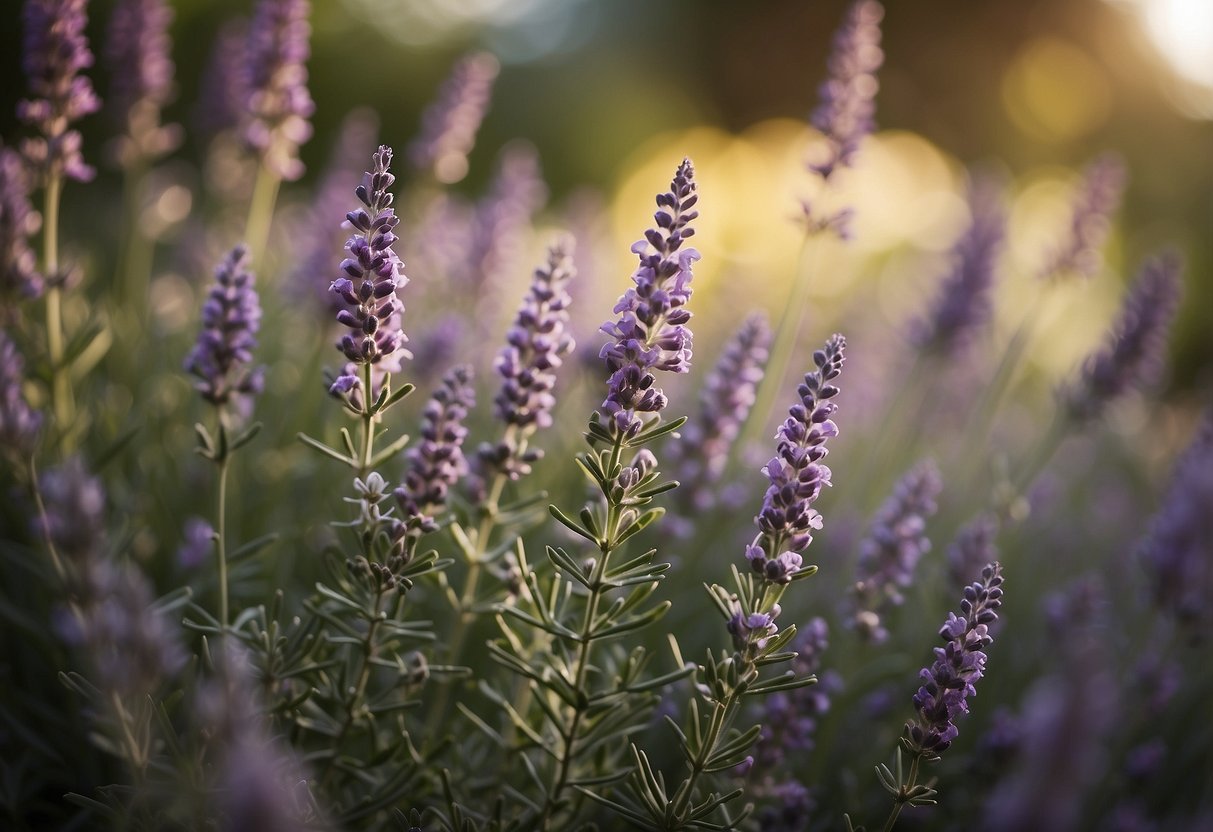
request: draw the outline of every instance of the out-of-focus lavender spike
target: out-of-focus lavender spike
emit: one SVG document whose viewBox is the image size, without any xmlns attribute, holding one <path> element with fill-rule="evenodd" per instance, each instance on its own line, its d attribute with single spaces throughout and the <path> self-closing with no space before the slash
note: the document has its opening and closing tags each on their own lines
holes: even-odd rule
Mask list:
<svg viewBox="0 0 1213 832">
<path fill-rule="evenodd" d="M 812 506 L 831 479 L 831 470 L 821 461 L 829 454 L 825 442 L 839 433 L 831 417 L 838 408 L 832 400 L 840 390 L 831 383 L 840 374 L 845 358 L 846 339 L 835 333 L 813 357 L 816 369 L 806 375 L 797 390 L 799 401 L 790 408 L 788 417 L 776 432 L 777 454 L 762 470 L 769 482 L 760 512 L 754 519 L 760 532 L 746 548 L 745 555 L 752 569 L 772 581 L 788 583 L 803 564 L 803 551 L 812 543 L 812 531 L 822 528 L 822 517 Z"/>
<path fill-rule="evenodd" d="M 411 143 L 406 151 L 411 165 L 417 171 L 430 173 L 439 183 L 452 184 L 461 181 L 468 172 L 468 156 L 474 146 L 477 132 L 490 104 L 493 86 L 500 69 L 498 60 L 489 53 L 478 52 L 467 55 L 458 62 L 439 91 L 437 98 L 423 113 L 419 136 Z"/>
<path fill-rule="evenodd" d="M 74 456 L 56 468 L 44 472 L 38 481 L 45 511 L 36 522 L 66 568 L 67 592 L 74 610 L 60 617 L 59 630 L 66 641 L 86 652 L 93 666 L 92 683 L 128 703 L 153 694 L 162 680 L 179 672 L 187 659 L 174 629 L 164 614 L 154 608 L 150 584 L 136 567 L 113 562 L 105 553 L 105 494 L 100 482 L 89 473 L 80 459 Z"/>
<path fill-rule="evenodd" d="M 670 444 L 670 466 L 683 486 L 678 490 L 679 499 L 693 514 L 709 509 L 713 503 L 712 484 L 719 481 L 727 464 L 730 450 L 755 401 L 757 387 L 762 379 L 771 339 L 771 333 L 764 314 L 756 313 L 749 316 L 725 346 L 717 363 L 709 374 L 701 393 L 699 415 L 683 429 L 681 440 Z"/>
<path fill-rule="evenodd" d="M 347 238 L 349 226 L 344 220 L 348 207 L 349 183 L 361 176 L 365 160 L 377 148 L 378 118 L 372 109 L 360 108 L 352 111 L 344 118 L 327 167 L 295 235 L 303 250 L 283 287 L 293 298 L 313 296 L 324 311 L 335 315 L 345 303 L 331 291 L 322 278 L 331 272 L 332 251 Z"/>
<path fill-rule="evenodd" d="M 238 244 L 216 269 L 214 282 L 202 311 L 202 325 L 197 342 L 184 362 L 184 369 L 198 378 L 196 388 L 207 401 L 220 408 L 231 401 L 243 408 L 247 398 L 260 393 L 263 387 L 263 369 L 251 367 L 253 350 L 257 344 L 256 336 L 260 326 L 261 310 L 244 246 Z"/>
<path fill-rule="evenodd" d="M 1003 200 L 1001 183 L 991 178 L 978 178 L 970 183 L 968 201 L 971 219 L 969 226 L 953 247 L 951 255 L 952 268 L 944 279 L 928 316 L 914 324 L 911 333 L 912 342 L 922 350 L 954 355 L 970 343 L 975 332 L 987 324 L 992 316 L 991 294 L 996 278 L 996 262 L 1004 243 L 1006 232 L 1006 210 Z"/>
<path fill-rule="evenodd" d="M 260 156 L 264 165 L 278 177 L 291 182 L 303 175 L 304 168 L 298 157 L 298 148 L 312 136 L 312 126 L 308 120 L 316 109 L 307 87 L 308 74 L 306 64 L 310 54 L 309 0 L 259 0 L 249 31 L 244 86 L 247 95 L 244 131 L 244 139 Z"/>
<path fill-rule="evenodd" d="M 210 747 L 216 752 L 211 769 L 216 779 L 212 808 L 216 813 L 219 828 L 234 830 L 264 830 L 268 832 L 286 832 L 303 828 L 330 829 L 326 819 L 314 816 L 306 800 L 298 800 L 295 792 L 306 779 L 301 763 L 271 737 L 257 693 L 254 672 L 247 654 L 231 640 L 227 640 L 217 666 L 217 675 L 202 686 L 198 694 L 195 711 L 199 725 L 211 741 Z"/>
<path fill-rule="evenodd" d="M 1213 490 L 1213 411 L 1206 413 L 1198 433 L 1177 464 L 1163 502 L 1139 548 L 1139 557 L 1148 576 L 1152 600 L 1157 607 L 1173 616 L 1194 634 L 1205 636 L 1213 635 Z"/>
<path fill-rule="evenodd" d="M 198 100 L 193 110 L 193 123 L 203 135 L 212 137 L 224 131 L 236 128 L 243 118 L 248 97 L 246 72 L 248 40 L 248 20 L 234 19 L 225 22 L 217 32 L 208 61 L 202 75 Z"/>
<path fill-rule="evenodd" d="M 401 371 L 400 361 L 412 355 L 403 346 L 407 339 L 402 329 L 403 306 L 396 292 L 409 282 L 403 271 L 404 265 L 392 247 L 398 239 L 395 233 L 399 221 L 392 206 L 395 199 L 389 190 L 396 180 L 389 170 L 393 151 L 384 144 L 373 156 L 371 170 L 364 173 L 356 192 L 362 206 L 348 213 L 346 219 L 356 232 L 346 243 L 347 258 L 340 263 L 343 276 L 331 282 L 330 289 L 346 306 L 337 314 L 337 320 L 352 331 L 342 337 L 337 346 L 350 362 L 329 389 L 335 395 L 346 395 L 363 384 L 357 373 L 358 366 L 367 365 L 380 377 Z"/>
<path fill-rule="evenodd" d="M 884 8 L 874 0 L 859 0 L 850 7 L 842 24 L 834 35 L 832 52 L 828 62 L 829 77 L 819 89 L 819 102 L 811 117 L 811 123 L 825 136 L 828 152 L 827 158 L 810 163 L 810 169 L 827 180 L 837 168 L 850 166 L 862 140 L 874 130 L 875 98 L 879 85 L 876 75 L 883 61 L 880 23 L 884 14 Z"/>
<path fill-rule="evenodd" d="M 450 366 L 459 354 L 466 331 L 464 320 L 459 314 L 449 313 L 438 318 L 431 324 L 431 328 L 414 337 L 411 341 L 414 358 L 411 367 L 412 376 L 419 386 L 436 380 L 444 369 Z"/>
<path fill-rule="evenodd" d="M 655 383 L 654 371 L 689 372 L 693 337 L 688 325 L 692 315 L 686 307 L 692 293 L 692 264 L 701 257 L 696 249 L 682 245 L 695 231 L 689 224 L 698 216 L 696 185 L 691 161 L 684 158 L 671 183 L 670 190 L 657 196 L 656 227 L 646 232 L 645 238 L 631 246 L 640 264 L 631 277 L 635 285 L 627 290 L 613 308 L 619 319 L 604 324 L 601 330 L 613 338 L 600 352 L 610 374 L 607 395 L 601 407 L 614 429 L 626 435 L 635 435 L 643 425 L 639 413 L 660 413 L 668 403 L 665 394 Z"/>
<path fill-rule="evenodd" d="M 410 448 L 406 455 L 407 468 L 402 485 L 393 492 L 402 511 L 402 518 L 412 532 L 418 535 L 436 530 L 435 515 L 446 506 L 448 493 L 469 470 L 461 448 L 468 432 L 463 422 L 474 403 L 474 392 L 472 386 L 472 367 L 460 365 L 451 370 L 425 407 L 421 433 L 422 441 Z"/>
<path fill-rule="evenodd" d="M 508 308 L 502 294 L 510 284 L 510 276 L 516 273 L 524 253 L 533 215 L 547 202 L 548 190 L 541 173 L 538 154 L 530 144 L 518 143 L 503 149 L 489 193 L 476 204 L 469 244 L 464 281 L 478 298 L 474 313 L 479 325 L 491 329 L 497 325 L 501 309 Z"/>
<path fill-rule="evenodd" d="M 996 543 L 999 526 L 997 516 L 991 513 L 983 513 L 961 528 L 946 553 L 947 567 L 951 585 L 958 590 L 963 588 L 969 577 L 978 572 L 983 564 L 993 562 L 998 559 L 998 549 Z"/>
<path fill-rule="evenodd" d="M 84 162 L 81 152 L 81 135 L 70 125 L 100 108 L 100 102 L 88 77 L 80 73 L 93 65 L 94 59 L 85 34 L 87 23 L 87 0 L 26 0 L 24 8 L 24 36 L 22 64 L 33 98 L 21 101 L 17 109 L 18 119 L 42 134 L 37 138 L 26 139 L 21 150 L 33 167 L 46 175 L 61 174 L 75 181 L 90 181 L 96 171 Z"/>
<path fill-rule="evenodd" d="M 769 695 L 764 701 L 763 731 L 759 742 L 755 764 L 761 771 L 774 771 L 783 766 L 786 759 L 806 754 L 814 747 L 817 722 L 829 709 L 832 695 L 839 690 L 842 680 L 835 674 L 826 674 L 815 684 Z M 828 648 L 828 625 L 823 618 L 815 618 L 799 629 L 792 648 L 797 654 L 790 667 L 800 679 L 818 673 L 822 666 L 822 656 Z"/>
<path fill-rule="evenodd" d="M 1178 256 L 1170 253 L 1149 259 L 1123 302 L 1120 314 L 1105 348 L 1085 361 L 1079 381 L 1063 392 L 1066 414 L 1072 421 L 1082 423 L 1098 417 L 1111 404 L 1130 390 L 1154 384 L 1163 371 L 1168 332 L 1179 306 L 1181 290 L 1181 262 Z"/>
<path fill-rule="evenodd" d="M 189 570 L 199 567 L 211 557 L 214 551 L 214 536 L 215 532 L 210 522 L 200 517 L 195 516 L 187 519 L 182 530 L 182 541 L 177 551 L 177 563 L 182 569 Z"/>
<path fill-rule="evenodd" d="M 868 535 L 860 542 L 856 582 L 851 590 L 853 607 L 850 624 L 870 643 L 883 643 L 889 635 L 882 621 L 882 615 L 889 606 L 900 605 L 904 600 L 901 590 L 911 585 L 918 562 L 932 546 L 925 533 L 926 521 L 937 509 L 937 500 L 943 485 L 939 470 L 933 462 L 926 461 L 917 465 L 899 480 L 890 496 L 878 511 Z"/>
<path fill-rule="evenodd" d="M 806 829 L 816 806 L 811 790 L 798 780 L 789 779 L 763 788 L 761 792 L 770 802 L 757 812 L 758 826 L 764 832 L 799 832 Z"/>
<path fill-rule="evenodd" d="M 1084 580 L 1066 592 L 1073 600 L 1055 596 L 1051 604 L 1059 611 L 1050 630 L 1052 652 L 1057 658 L 1058 670 L 1033 686 L 1021 708 L 1021 749 L 1011 770 L 999 779 L 997 786 L 986 802 L 986 813 L 978 827 L 996 832 L 1031 829 L 1041 832 L 1063 832 L 1077 828 L 1088 791 L 1106 776 L 1104 742 L 1116 728 L 1116 680 L 1112 677 L 1107 649 L 1105 606 L 1100 590 Z"/>
<path fill-rule="evenodd" d="M 0 298 L 5 302 L 0 313 L 0 322 L 14 313 L 17 299 L 32 299 L 41 296 L 44 288 L 44 280 L 37 267 L 37 258 L 28 240 L 41 228 L 41 215 L 33 209 L 29 198 L 31 183 L 21 156 L 10 148 L 0 145 Z"/>
<path fill-rule="evenodd" d="M 1041 278 L 1047 280 L 1072 275 L 1089 278 L 1097 276 L 1103 265 L 1103 249 L 1111 230 L 1112 219 L 1120 205 L 1127 177 L 1123 161 L 1116 154 L 1107 153 L 1096 158 L 1085 168 L 1072 203 L 1069 233 L 1066 239 L 1050 257 L 1041 273 Z"/>
<path fill-rule="evenodd" d="M 528 449 L 527 440 L 534 431 L 551 426 L 557 370 L 576 344 L 567 330 L 570 297 L 566 287 L 574 275 L 571 255 L 573 244 L 571 238 L 560 238 L 550 247 L 546 262 L 534 271 L 531 285 L 520 306 L 514 323 L 507 334 L 507 344 L 500 352 L 494 365 L 504 382 L 494 401 L 494 414 L 508 426 L 504 438 L 495 445 L 485 443 L 477 452 L 481 463 L 487 470 L 499 472 L 514 481 L 529 472 L 531 463 L 541 455 L 540 449 Z"/>
<path fill-rule="evenodd" d="M 968 697 L 976 694 L 975 683 L 983 676 L 987 657 L 984 651 L 992 641 L 987 627 L 998 619 L 996 611 L 1001 604 L 1003 579 L 1000 565 L 996 562 L 984 567 L 980 579 L 965 589 L 958 616 L 951 612 L 939 633 L 946 646 L 935 649 L 935 661 L 919 673 L 923 683 L 912 699 L 917 716 L 907 723 L 902 741 L 908 753 L 935 758 L 949 747 L 958 734 L 956 719 L 969 712 Z"/>
<path fill-rule="evenodd" d="M 115 8 L 109 25 L 105 56 L 111 75 L 111 88 L 108 104 L 126 132 L 118 141 L 116 155 L 120 164 L 126 167 L 156 158 L 175 149 L 183 137 L 180 126 L 161 124 L 161 110 L 172 100 L 174 68 L 168 31 L 174 11 L 162 0 L 123 0 Z"/>
<path fill-rule="evenodd" d="M 28 459 L 36 447 L 42 424 L 42 415 L 31 408 L 23 392 L 25 363 L 13 342 L 4 331 L 0 328 L 0 444 L 3 448 L 2 452 L 12 457 L 14 464 Z"/>
</svg>

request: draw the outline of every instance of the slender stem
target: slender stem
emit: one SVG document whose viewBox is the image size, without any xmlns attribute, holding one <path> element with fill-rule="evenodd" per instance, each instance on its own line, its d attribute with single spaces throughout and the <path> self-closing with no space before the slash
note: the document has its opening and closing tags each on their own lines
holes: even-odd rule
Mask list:
<svg viewBox="0 0 1213 832">
<path fill-rule="evenodd" d="M 127 751 L 128 759 L 136 786 L 141 786 L 145 777 L 147 762 L 143 747 L 136 738 L 131 728 L 131 721 L 130 716 L 118 692 L 114 690 L 111 694 L 111 703 L 120 726 L 123 738 L 123 743 Z"/>
<path fill-rule="evenodd" d="M 367 631 L 362 643 L 361 663 L 357 680 L 354 690 L 346 704 L 346 714 L 340 729 L 333 742 L 333 754 L 327 759 L 323 769 L 321 786 L 328 782 L 334 769 L 334 765 L 349 732 L 356 720 L 357 709 L 366 691 L 372 667 L 371 659 L 375 656 L 375 644 L 374 637 L 382 618 L 380 610 L 385 589 L 381 586 L 377 591 L 372 608 L 373 613 L 368 623 Z"/>
<path fill-rule="evenodd" d="M 371 463 L 373 456 L 375 414 L 372 413 L 372 406 L 374 402 L 372 384 L 372 368 L 370 363 L 363 365 L 362 375 L 363 389 L 362 438 L 362 448 L 361 461 L 359 467 L 360 477 L 364 478 L 370 473 Z"/>
<path fill-rule="evenodd" d="M 27 464 L 28 475 L 30 479 L 30 487 L 38 514 L 43 536 L 52 564 L 57 576 L 61 582 L 66 582 L 67 578 L 66 570 L 49 531 L 48 518 L 39 482 L 34 456 L 30 455 Z"/>
<path fill-rule="evenodd" d="M 218 488 L 216 518 L 216 550 L 220 598 L 219 615 L 222 637 L 226 638 L 229 621 L 229 598 L 226 547 L 226 512 L 227 482 L 230 465 L 230 454 L 225 448 L 222 456 L 217 460 L 218 470 Z M 226 430 L 221 422 L 220 431 Z"/>
<path fill-rule="evenodd" d="M 734 444 L 734 453 L 740 453 L 740 449 L 764 432 L 778 392 L 783 389 L 784 378 L 807 319 L 807 302 L 812 276 L 815 271 L 821 246 L 810 245 L 815 235 L 807 233 L 802 241 L 797 260 L 798 265 L 791 290 L 782 311 L 764 375 L 740 441 Z"/>
<path fill-rule="evenodd" d="M 894 798 L 894 805 L 883 827 L 881 832 L 891 832 L 907 800 L 908 793 L 915 787 L 920 765 L 921 755 L 915 754 L 912 759 L 907 782 L 901 786 L 898 794 Z"/>
<path fill-rule="evenodd" d="M 705 770 L 708 762 L 712 757 L 721 738 L 731 724 L 736 713 L 739 696 L 738 688 L 733 688 L 723 702 L 717 701 L 714 706 L 705 739 L 691 764 L 691 773 L 679 788 L 670 810 L 673 819 L 680 821 L 680 816 L 692 799 L 695 786 Z"/>
<path fill-rule="evenodd" d="M 504 474 L 498 473 L 492 482 L 484 509 L 484 515 L 476 532 L 475 549 L 469 555 L 468 572 L 463 591 L 458 599 L 457 616 L 448 643 L 447 651 L 448 663 L 457 665 L 461 657 L 461 653 L 469 627 L 474 618 L 474 607 L 479 578 L 492 534 L 495 529 L 499 511 L 499 503 L 507 478 Z"/>
<path fill-rule="evenodd" d="M 51 389 L 53 410 L 65 452 L 70 452 L 73 441 L 70 434 L 70 429 L 74 420 L 74 405 L 68 370 L 65 364 L 65 343 L 62 316 L 62 286 L 59 277 L 58 239 L 59 212 L 63 181 L 59 172 L 52 172 L 45 188 L 44 223 L 44 260 L 46 276 L 51 282 L 46 298 L 47 340 L 51 374 Z"/>
<path fill-rule="evenodd" d="M 260 270 L 262 260 L 267 244 L 275 205 L 281 179 L 262 164 L 258 168 L 245 229 L 245 239 L 254 267 Z"/>
</svg>

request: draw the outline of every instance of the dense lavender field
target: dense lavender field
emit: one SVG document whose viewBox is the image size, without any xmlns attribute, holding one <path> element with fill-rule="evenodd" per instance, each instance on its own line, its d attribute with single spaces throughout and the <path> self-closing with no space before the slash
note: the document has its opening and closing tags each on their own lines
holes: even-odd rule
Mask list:
<svg viewBox="0 0 1213 832">
<path fill-rule="evenodd" d="M 650 207 L 627 215 L 631 260 L 607 231 L 621 204 L 593 196 L 551 204 L 534 147 L 505 143 L 482 176 L 470 162 L 504 64 L 487 52 L 471 52 L 451 68 L 412 136 L 382 135 L 375 111 L 345 113 L 325 168 L 308 179 L 299 151 L 313 136 L 308 0 L 255 0 L 250 20 L 221 29 L 187 126 L 166 118 L 179 93 L 166 0 L 115 0 L 97 27 L 84 0 L 24 0 L 18 129 L 0 147 L 0 826 L 6 829 L 795 830 L 1213 830 L 1213 413 L 1207 389 L 1158 394 L 1167 378 L 1170 328 L 1198 280 L 1175 247 L 1145 253 L 1126 276 L 1118 310 L 1091 300 L 1091 286 L 1117 285 L 1107 253 L 1133 173 L 1113 148 L 1062 177 L 1061 210 L 1037 250 L 1016 251 L 1011 209 L 1024 187 L 1006 167 L 985 163 L 955 177 L 952 230 L 889 324 L 865 287 L 889 268 L 854 249 L 880 222 L 852 192 L 874 147 L 885 10 L 874 0 L 849 5 L 826 53 L 798 70 L 823 82 L 793 146 L 792 200 L 767 194 L 744 235 L 720 232 L 733 205 L 710 190 L 718 152 L 697 163 L 677 150 L 644 185 Z M 780 249 L 790 280 L 770 288 L 764 269 L 710 263 L 728 245 Z M 1056 336 L 1058 316 L 1103 329 L 1072 358 Z M 107 141 L 84 141 L 79 127 L 105 117 Z M 121 172 L 103 192 L 96 166 Z M 1066 361 L 1060 383 L 1040 370 Z"/>
</svg>

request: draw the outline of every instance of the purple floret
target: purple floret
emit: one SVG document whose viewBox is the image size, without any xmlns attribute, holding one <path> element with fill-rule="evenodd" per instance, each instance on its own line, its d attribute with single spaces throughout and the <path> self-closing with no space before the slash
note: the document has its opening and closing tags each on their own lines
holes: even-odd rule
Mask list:
<svg viewBox="0 0 1213 832">
<path fill-rule="evenodd" d="M 184 361 L 184 369 L 198 378 L 196 388 L 208 402 L 220 407 L 232 401 L 242 406 L 248 397 L 260 393 L 263 387 L 263 372 L 261 368 L 251 368 L 253 350 L 257 344 L 256 336 L 260 326 L 261 310 L 244 246 L 240 245 L 233 249 L 216 270 L 214 283 L 202 310 L 202 327 L 196 344 Z"/>
<path fill-rule="evenodd" d="M 307 87 L 308 73 L 305 65 L 310 55 L 310 4 L 305 0 L 260 0 L 250 25 L 243 90 L 246 94 L 244 139 L 260 156 L 265 166 L 276 176 L 292 182 L 302 176 L 304 168 L 298 157 L 298 148 L 312 136 L 312 126 L 308 120 L 316 109 Z"/>
</svg>

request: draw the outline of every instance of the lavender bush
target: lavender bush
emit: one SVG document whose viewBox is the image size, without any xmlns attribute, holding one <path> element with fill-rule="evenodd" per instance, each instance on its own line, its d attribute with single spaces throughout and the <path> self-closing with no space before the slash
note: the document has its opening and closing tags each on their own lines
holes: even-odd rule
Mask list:
<svg viewBox="0 0 1213 832">
<path fill-rule="evenodd" d="M 405 98 L 383 99 L 392 10 L 262 0 L 194 45 L 193 17 L 161 0 L 119 0 L 89 15 L 85 0 L 24 0 L 19 124 L 0 150 L 0 828 L 444 830 L 860 830 L 859 820 L 884 817 L 882 829 L 1204 829 L 1213 813 L 1207 706 L 1213 598 L 1213 417 L 1201 396 L 1166 389 L 1171 325 L 1199 302 L 1200 256 L 1150 255 L 1124 293 L 1110 285 L 1135 241 L 1116 224 L 1122 198 L 1138 216 L 1121 157 L 1104 153 L 1072 178 L 1064 220 L 1048 234 L 1024 234 L 1022 200 L 1038 198 L 1030 176 L 977 174 L 941 196 L 948 230 L 905 225 L 880 244 L 883 191 L 863 178 L 890 166 L 900 139 L 875 132 L 879 71 L 906 42 L 881 32 L 906 10 L 858 0 L 842 13 L 789 191 L 733 205 L 722 170 L 772 161 L 749 145 L 688 141 L 700 165 L 674 150 L 660 179 L 642 165 L 652 221 L 619 194 L 564 200 L 570 158 L 551 152 L 561 113 L 528 142 L 505 142 L 498 114 L 518 105 L 523 41 L 465 55 L 400 135 Z M 1086 292 L 1124 295 L 1101 343 L 1050 312 Z M 684 68 L 673 50 L 645 113 L 675 114 L 667 88 Z M 633 228 L 630 274 L 614 272 L 608 227 Z M 382 78 L 331 66 L 358 51 L 383 63 Z M 314 121 L 327 170 L 303 183 Z M 910 96 L 916 83 L 899 63 L 885 95 Z M 800 237 L 801 257 L 780 248 L 779 221 Z M 107 120 L 91 80 L 95 31 Z M 201 84 L 186 70 L 205 51 L 215 56 Z M 787 255 L 785 281 L 754 252 Z"/>
</svg>

